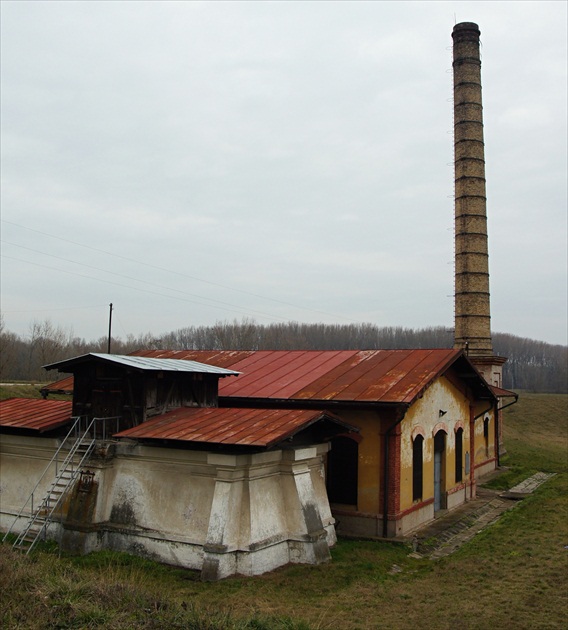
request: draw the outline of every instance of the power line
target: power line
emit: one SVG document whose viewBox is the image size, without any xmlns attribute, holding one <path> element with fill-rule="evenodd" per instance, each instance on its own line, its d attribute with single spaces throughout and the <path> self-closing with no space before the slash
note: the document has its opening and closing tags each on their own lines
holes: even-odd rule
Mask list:
<svg viewBox="0 0 568 630">
<path fill-rule="evenodd" d="M 230 312 L 235 310 L 212 304 L 205 304 L 196 300 L 191 300 L 186 298 L 164 294 L 146 289 L 123 284 L 86 275 L 33 262 L 9 256 L 3 254 L 2 258 L 12 260 L 55 271 L 59 273 L 64 273 L 112 285 L 158 296 L 164 298 L 169 298 L 184 302 L 202 305 L 228 311 Z M 254 316 L 255 314 L 265 318 L 277 320 L 286 321 L 286 318 L 270 315 L 249 309 L 248 311 L 241 309 L 239 312 L 244 315 Z"/>
<path fill-rule="evenodd" d="M 133 280 L 140 283 L 178 293 L 200 299 L 228 306 L 237 311 L 242 308 L 237 305 L 218 300 L 190 293 L 182 290 L 143 280 L 134 277 L 100 268 L 95 266 L 62 257 L 35 249 L 2 240 L 1 242 L 7 244 L 53 258 L 112 275 L 129 280 Z M 249 309 L 250 311 L 266 317 L 272 317 L 272 316 L 253 309 Z M 83 276 L 89 278 L 98 280 L 102 282 L 107 282 L 99 278 L 94 278 L 91 276 Z M 201 303 L 206 306 L 210 304 Z M 210 305 L 215 306 L 215 304 Z"/>
<path fill-rule="evenodd" d="M 358 323 L 358 321 L 347 317 L 295 304 L 278 299 L 239 289 L 207 280 L 181 272 L 154 265 L 81 243 L 43 231 L 38 230 L 10 221 L 2 219 L 2 222 L 23 229 L 81 247 L 100 253 L 140 265 L 200 282 L 216 287 L 228 290 L 291 307 L 352 322 Z"/>
</svg>

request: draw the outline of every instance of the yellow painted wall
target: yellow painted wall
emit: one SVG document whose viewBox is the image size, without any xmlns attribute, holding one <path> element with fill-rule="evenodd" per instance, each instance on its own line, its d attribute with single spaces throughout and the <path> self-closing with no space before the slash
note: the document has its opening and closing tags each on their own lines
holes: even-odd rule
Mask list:
<svg viewBox="0 0 568 630">
<path fill-rule="evenodd" d="M 493 408 L 475 420 L 475 465 L 477 466 L 490 459 L 496 457 L 495 438 L 495 413 Z M 475 416 L 482 414 L 489 406 L 488 401 L 484 401 L 475 407 Z M 484 418 L 489 418 L 488 436 L 486 441 L 484 435 Z"/>
<path fill-rule="evenodd" d="M 447 432 L 444 454 L 442 494 L 458 488 L 469 482 L 470 476 L 466 471 L 466 453 L 470 453 L 470 399 L 445 376 L 441 376 L 425 391 L 423 397 L 411 406 L 401 424 L 401 487 L 400 510 L 404 512 L 415 504 L 434 498 L 434 435 L 440 422 L 445 425 Z M 381 420 L 379 412 L 342 411 L 340 415 L 347 422 L 359 427 L 361 439 L 358 446 L 358 496 L 357 511 L 366 514 L 382 514 L 383 510 L 380 497 L 383 474 L 383 446 L 381 432 Z M 421 501 L 414 502 L 412 498 L 412 433 L 417 426 L 424 430 L 423 468 L 423 493 Z M 483 417 L 475 421 L 475 452 L 470 457 L 472 467 L 487 460 L 483 430 Z M 462 481 L 455 480 L 455 439 L 458 422 L 463 429 L 462 454 Z M 490 411 L 489 444 L 489 457 L 494 457 L 494 424 L 493 411 Z M 475 416 L 488 408 L 488 401 L 482 401 L 474 406 Z M 441 409 L 446 412 L 443 416 L 438 415 Z"/>
<path fill-rule="evenodd" d="M 359 458 L 358 481 L 358 511 L 368 513 L 376 514 L 382 511 L 379 504 L 380 485 L 382 480 L 382 445 L 380 433 L 380 424 L 379 415 L 375 412 L 356 412 L 352 411 L 340 414 L 344 420 L 359 427 L 362 439 L 359 444 L 358 452 Z"/>
<path fill-rule="evenodd" d="M 465 455 L 470 449 L 469 426 L 470 400 L 447 379 L 442 375 L 426 391 L 421 399 L 416 402 L 408 411 L 402 423 L 401 430 L 401 497 L 400 510 L 404 511 L 412 507 L 414 503 L 412 496 L 412 468 L 413 450 L 412 435 L 414 430 L 420 427 L 424 430 L 423 461 L 423 501 L 434 497 L 434 434 L 438 425 L 443 422 L 447 429 L 447 434 L 444 455 L 442 492 L 450 490 L 466 480 L 465 465 Z M 461 420 L 463 431 L 463 441 L 462 482 L 455 482 L 455 428 Z M 441 417 L 440 410 L 447 412 Z"/>
</svg>

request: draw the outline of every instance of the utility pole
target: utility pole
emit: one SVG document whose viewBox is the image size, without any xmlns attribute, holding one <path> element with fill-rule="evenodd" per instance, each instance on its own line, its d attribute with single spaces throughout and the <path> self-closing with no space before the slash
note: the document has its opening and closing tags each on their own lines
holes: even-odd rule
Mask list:
<svg viewBox="0 0 568 630">
<path fill-rule="evenodd" d="M 111 302 L 109 305 L 109 321 L 108 340 L 107 353 L 110 354 L 111 352 L 111 339 L 112 321 L 112 317 L 113 305 Z"/>
</svg>

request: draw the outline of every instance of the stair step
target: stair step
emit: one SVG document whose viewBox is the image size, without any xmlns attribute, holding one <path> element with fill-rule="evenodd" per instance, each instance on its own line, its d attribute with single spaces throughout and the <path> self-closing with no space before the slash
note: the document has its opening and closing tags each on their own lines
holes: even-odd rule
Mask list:
<svg viewBox="0 0 568 630">
<path fill-rule="evenodd" d="M 52 516 L 57 509 L 64 495 L 69 489 L 72 483 L 77 477 L 81 467 L 84 466 L 93 450 L 96 442 L 93 436 L 87 432 L 66 440 L 59 446 L 56 463 L 57 473 L 52 480 L 52 485 L 40 502 L 35 504 L 40 506 L 29 515 L 27 529 L 18 535 L 13 546 L 24 551 L 29 551 L 41 536 L 47 524 L 52 521 Z M 32 494 L 29 500 L 34 504 L 34 495 Z"/>
</svg>

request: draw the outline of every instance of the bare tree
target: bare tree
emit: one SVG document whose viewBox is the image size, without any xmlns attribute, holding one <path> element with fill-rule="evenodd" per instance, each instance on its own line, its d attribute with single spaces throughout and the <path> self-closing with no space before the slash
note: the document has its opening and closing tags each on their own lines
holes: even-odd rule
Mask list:
<svg viewBox="0 0 568 630">
<path fill-rule="evenodd" d="M 448 348 L 453 346 L 453 333 L 445 327 L 414 329 L 399 327 L 380 327 L 370 323 L 341 325 L 334 324 L 290 322 L 262 325 L 251 319 L 218 322 L 212 326 L 190 326 L 158 335 L 149 332 L 137 336 L 130 334 L 124 339 L 112 338 L 112 351 L 116 354 L 127 354 L 137 349 L 238 350 L 311 350 Z M 73 336 L 70 332 L 48 320 L 31 322 L 29 337 L 23 338 L 7 330 L 0 316 L 0 374 L 2 379 L 49 379 L 49 375 L 40 366 L 93 351 L 106 352 L 108 340 L 106 336 L 90 342 Z M 509 358 L 503 370 L 504 386 L 511 389 L 522 389 L 544 392 L 566 392 L 568 388 L 568 347 L 495 332 L 493 339 L 495 353 Z"/>
<path fill-rule="evenodd" d="M 66 330 L 60 326 L 54 325 L 49 318 L 42 321 L 34 320 L 30 325 L 29 367 L 30 377 L 34 379 L 42 380 L 46 378 L 46 373 L 41 369 L 43 365 L 55 362 L 64 358 L 73 338 L 72 330 Z"/>
<path fill-rule="evenodd" d="M 8 378 L 10 374 L 10 367 L 15 359 L 16 350 L 18 339 L 17 335 L 7 330 L 5 326 L 4 316 L 0 313 L 0 379 Z"/>
</svg>

